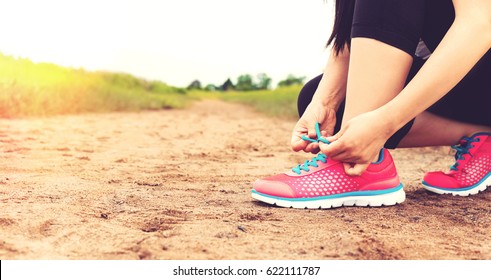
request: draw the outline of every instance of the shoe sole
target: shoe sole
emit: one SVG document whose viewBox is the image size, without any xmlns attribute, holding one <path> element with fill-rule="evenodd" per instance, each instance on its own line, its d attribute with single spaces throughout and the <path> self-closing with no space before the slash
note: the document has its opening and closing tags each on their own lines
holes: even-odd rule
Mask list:
<svg viewBox="0 0 491 280">
<path fill-rule="evenodd" d="M 486 190 L 487 187 L 491 186 L 491 172 L 489 172 L 481 181 L 472 186 L 466 188 L 454 189 L 438 188 L 440 187 L 433 186 L 429 184 L 424 181 L 422 182 L 423 186 L 423 188 L 431 192 L 433 192 L 439 194 L 451 194 L 454 196 L 468 196 L 477 194 L 482 191 Z"/>
<path fill-rule="evenodd" d="M 363 191 L 312 198 L 286 198 L 268 195 L 252 190 L 252 197 L 255 199 L 263 202 L 281 207 L 307 209 L 322 209 L 335 208 L 345 206 L 376 207 L 385 206 L 391 206 L 402 203 L 406 198 L 402 183 L 396 187 L 380 191 Z"/>
</svg>

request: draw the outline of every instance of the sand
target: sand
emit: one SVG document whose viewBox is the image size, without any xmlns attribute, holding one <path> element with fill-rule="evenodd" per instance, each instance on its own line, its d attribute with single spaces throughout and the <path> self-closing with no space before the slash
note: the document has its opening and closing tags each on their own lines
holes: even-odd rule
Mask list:
<svg viewBox="0 0 491 280">
<path fill-rule="evenodd" d="M 435 195 L 423 190 L 420 183 L 425 171 L 447 169 L 454 161 L 449 147 L 396 150 L 392 153 L 407 194 L 407 200 L 398 206 L 375 208 L 346 207 L 327 210 L 308 210 L 279 208 L 254 201 L 250 196 L 251 184 L 255 179 L 286 171 L 312 155 L 291 152 L 289 141 L 294 122 L 266 117 L 244 106 L 213 100 L 196 102 L 190 109 L 126 113 L 88 114 L 68 116 L 0 120 L 0 201 L 2 208 L 0 215 L 0 259 L 148 259 L 191 260 L 257 260 L 402 259 L 491 259 L 491 192 L 487 191 L 471 197 L 458 197 Z"/>
</svg>

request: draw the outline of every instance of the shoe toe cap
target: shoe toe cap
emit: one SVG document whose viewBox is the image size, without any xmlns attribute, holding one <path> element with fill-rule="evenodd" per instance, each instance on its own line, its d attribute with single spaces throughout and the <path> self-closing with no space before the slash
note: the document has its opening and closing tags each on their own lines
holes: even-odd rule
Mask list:
<svg viewBox="0 0 491 280">
<path fill-rule="evenodd" d="M 277 197 L 292 198 L 294 197 L 294 193 L 290 186 L 282 182 L 262 179 L 254 182 L 253 185 L 254 190 L 259 193 Z"/>
<path fill-rule="evenodd" d="M 430 172 L 425 175 L 424 180 L 425 183 L 430 186 L 438 188 L 453 189 L 462 187 L 459 184 L 456 179 L 443 172 L 439 171 L 435 172 Z"/>
</svg>

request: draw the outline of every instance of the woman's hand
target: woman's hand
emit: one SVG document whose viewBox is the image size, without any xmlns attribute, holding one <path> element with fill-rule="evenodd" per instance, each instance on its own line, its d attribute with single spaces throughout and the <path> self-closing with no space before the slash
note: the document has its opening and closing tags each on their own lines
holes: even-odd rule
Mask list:
<svg viewBox="0 0 491 280">
<path fill-rule="evenodd" d="M 336 122 L 336 106 L 326 106 L 320 102 L 312 101 L 309 105 L 304 113 L 295 126 L 293 130 L 291 142 L 291 146 L 294 151 L 303 151 L 315 154 L 319 152 L 319 143 L 311 143 L 306 141 L 301 138 L 304 135 L 314 139 L 317 138 L 315 127 L 316 123 L 319 123 L 322 136 L 326 137 L 332 135 L 333 133 Z"/>
<path fill-rule="evenodd" d="M 348 121 L 337 134 L 326 139 L 332 143 L 328 145 L 320 143 L 320 150 L 330 158 L 339 161 L 344 162 L 345 172 L 349 175 L 355 176 L 360 175 L 365 171 L 370 163 L 377 160 L 380 150 L 391 135 L 396 131 L 391 123 L 379 111 L 375 110 L 367 113 L 362 114 Z"/>
<path fill-rule="evenodd" d="M 319 123 L 322 136 L 326 137 L 332 135 L 336 124 L 336 113 L 346 95 L 346 90 L 349 62 L 349 50 L 347 45 L 338 55 L 332 48 L 324 73 L 322 78 L 313 97 L 311 102 L 302 116 L 295 126 L 292 133 L 291 146 L 294 151 L 302 151 L 313 153 L 319 153 L 319 148 L 318 143 L 313 143 L 305 141 L 300 137 L 307 136 L 313 139 L 317 138 L 315 126 Z"/>
</svg>

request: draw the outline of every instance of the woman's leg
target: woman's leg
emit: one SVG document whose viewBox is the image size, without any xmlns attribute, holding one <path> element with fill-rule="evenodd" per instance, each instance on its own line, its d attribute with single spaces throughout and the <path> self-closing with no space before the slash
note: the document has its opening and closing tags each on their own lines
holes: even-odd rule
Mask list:
<svg viewBox="0 0 491 280">
<path fill-rule="evenodd" d="M 398 148 L 424 147 L 427 146 L 444 146 L 455 145 L 464 136 L 468 137 L 479 132 L 491 132 L 491 127 L 487 126 L 465 123 L 447 119 L 428 112 L 424 112 L 417 116 L 410 130 L 399 143 Z"/>
<path fill-rule="evenodd" d="M 350 60 L 347 88 L 346 103 L 342 122 L 344 124 L 357 115 L 377 109 L 391 100 L 405 87 L 406 80 L 412 65 L 413 59 L 409 54 L 392 46 L 377 40 L 366 38 L 353 38 L 351 43 Z"/>
<path fill-rule="evenodd" d="M 297 106 L 299 117 L 301 117 L 310 103 L 311 103 L 313 97 L 316 91 L 321 80 L 323 75 L 321 74 L 306 83 L 301 90 L 298 96 L 297 102 Z"/>
</svg>

